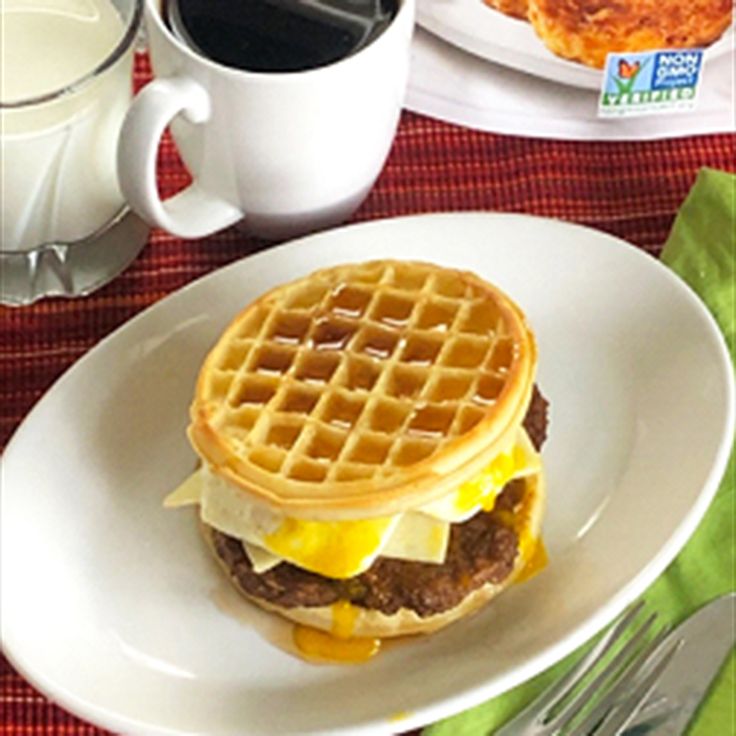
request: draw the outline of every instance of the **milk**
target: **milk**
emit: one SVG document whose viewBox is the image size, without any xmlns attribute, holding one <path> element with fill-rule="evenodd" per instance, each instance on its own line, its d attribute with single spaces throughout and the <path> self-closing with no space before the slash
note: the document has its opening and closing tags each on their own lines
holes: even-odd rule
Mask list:
<svg viewBox="0 0 736 736">
<path fill-rule="evenodd" d="M 118 187 L 115 160 L 118 132 L 131 98 L 132 46 L 110 68 L 79 84 L 70 93 L 57 95 L 48 101 L 0 108 L 0 193 L 2 221 L 0 251 L 27 250 L 43 244 L 73 242 L 89 236 L 109 222 L 123 208 L 123 198 Z M 109 0 L 0 0 L 0 69 L 0 102 L 7 105 L 49 94 L 76 83 L 109 58 L 126 31 L 123 20 Z"/>
</svg>

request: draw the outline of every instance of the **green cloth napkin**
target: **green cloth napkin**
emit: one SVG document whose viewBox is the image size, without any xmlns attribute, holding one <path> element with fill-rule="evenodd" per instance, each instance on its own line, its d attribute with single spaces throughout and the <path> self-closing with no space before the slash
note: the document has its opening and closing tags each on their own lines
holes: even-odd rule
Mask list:
<svg viewBox="0 0 736 736">
<path fill-rule="evenodd" d="M 712 312 L 724 333 L 732 358 L 736 362 L 736 176 L 711 169 L 702 169 L 678 214 L 661 259 L 697 292 Z M 727 471 L 715 498 L 695 533 L 674 561 L 646 593 L 648 603 L 672 623 L 677 623 L 709 600 L 736 589 L 736 453 L 732 452 Z M 548 670 L 520 686 L 477 707 L 426 728 L 422 736 L 484 736 L 493 732 L 535 697 L 542 689 L 561 676 L 581 654 L 580 650 Z M 728 736 L 736 733 L 736 655 L 732 654 L 689 729 L 689 736 Z"/>
</svg>

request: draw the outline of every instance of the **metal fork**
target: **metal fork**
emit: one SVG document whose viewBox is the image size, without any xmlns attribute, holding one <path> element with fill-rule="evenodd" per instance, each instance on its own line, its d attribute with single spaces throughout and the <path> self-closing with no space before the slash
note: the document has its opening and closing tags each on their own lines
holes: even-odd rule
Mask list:
<svg viewBox="0 0 736 736">
<path fill-rule="evenodd" d="M 494 736 L 555 736 L 562 733 L 572 736 L 614 736 L 621 733 L 636 715 L 684 641 L 676 638 L 665 641 L 670 631 L 663 628 L 650 642 L 646 640 L 656 621 L 656 613 L 649 615 L 641 624 L 636 621 L 645 604 L 641 602 L 631 608 L 571 670 L 498 731 Z M 630 636 L 592 678 L 588 684 L 583 684 L 605 657 L 615 649 L 628 631 Z"/>
</svg>

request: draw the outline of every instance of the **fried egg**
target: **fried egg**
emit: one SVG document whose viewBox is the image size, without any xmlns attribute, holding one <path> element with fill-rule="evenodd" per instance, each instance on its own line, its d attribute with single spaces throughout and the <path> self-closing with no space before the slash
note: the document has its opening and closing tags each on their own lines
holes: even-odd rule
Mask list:
<svg viewBox="0 0 736 736">
<path fill-rule="evenodd" d="M 165 499 L 164 505 L 169 508 L 198 504 L 202 522 L 242 541 L 256 573 L 264 572 L 285 560 L 303 569 L 333 578 L 349 578 L 367 570 L 379 555 L 400 559 L 439 563 L 444 561 L 450 534 L 450 524 L 466 520 L 481 510 L 490 511 L 503 487 L 511 480 L 539 472 L 540 459 L 523 428 L 515 443 L 497 456 L 478 476 L 460 485 L 454 493 L 412 511 L 390 516 L 350 521 L 328 522 L 294 518 L 252 501 L 238 488 L 204 466 L 191 475 Z"/>
</svg>

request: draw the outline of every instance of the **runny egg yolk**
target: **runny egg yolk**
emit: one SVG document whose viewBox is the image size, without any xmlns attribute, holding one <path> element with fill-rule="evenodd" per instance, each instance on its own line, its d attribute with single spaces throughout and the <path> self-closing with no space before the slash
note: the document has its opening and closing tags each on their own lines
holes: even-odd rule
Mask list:
<svg viewBox="0 0 736 736">
<path fill-rule="evenodd" d="M 517 445 L 508 451 L 500 453 L 480 474 L 471 480 L 461 484 L 456 493 L 455 506 L 458 512 L 468 512 L 479 507 L 488 512 L 493 510 L 497 496 L 505 485 L 526 465 L 526 458 L 521 447 Z"/>
<path fill-rule="evenodd" d="M 300 654 L 309 659 L 338 663 L 358 663 L 366 661 L 377 654 L 381 645 L 381 640 L 377 638 L 351 637 L 360 610 L 347 601 L 340 601 L 332 605 L 332 631 L 329 633 L 299 624 L 294 627 L 293 640 Z"/>
<path fill-rule="evenodd" d="M 549 561 L 546 549 L 542 539 L 531 534 L 529 527 L 529 518 L 534 498 L 532 494 L 526 493 L 520 507 L 514 511 L 504 511 L 498 512 L 499 517 L 503 520 L 506 525 L 514 529 L 518 536 L 518 553 L 523 562 L 523 566 L 516 578 L 517 583 L 533 578 L 546 567 Z"/>
<path fill-rule="evenodd" d="M 364 567 L 363 563 L 368 559 L 376 556 L 384 539 L 397 520 L 393 517 L 386 517 L 356 521 L 322 522 L 285 517 L 277 529 L 263 538 L 269 551 L 297 564 L 304 569 L 334 578 L 348 578 Z"/>
<path fill-rule="evenodd" d="M 541 539 L 537 539 L 533 548 L 530 552 L 524 566 L 516 579 L 516 582 L 522 582 L 536 576 L 540 572 L 546 567 L 549 561 L 545 545 Z"/>
</svg>

